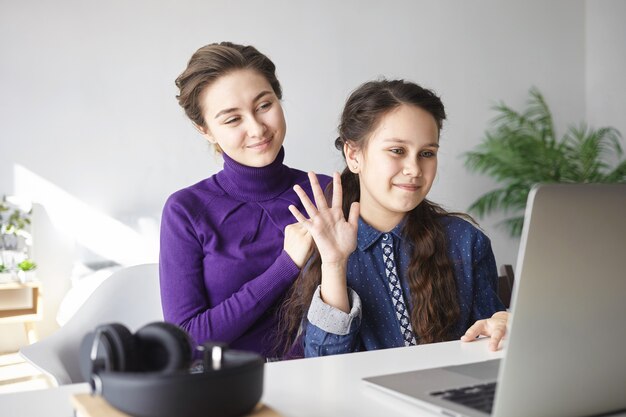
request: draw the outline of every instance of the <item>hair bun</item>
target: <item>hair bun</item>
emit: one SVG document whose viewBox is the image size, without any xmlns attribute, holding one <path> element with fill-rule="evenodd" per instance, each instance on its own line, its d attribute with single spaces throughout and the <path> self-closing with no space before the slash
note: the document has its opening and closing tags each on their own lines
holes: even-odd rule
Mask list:
<svg viewBox="0 0 626 417">
<path fill-rule="evenodd" d="M 334 144 L 335 144 L 335 148 L 343 152 L 343 149 L 344 141 L 340 136 L 336 138 Z"/>
</svg>

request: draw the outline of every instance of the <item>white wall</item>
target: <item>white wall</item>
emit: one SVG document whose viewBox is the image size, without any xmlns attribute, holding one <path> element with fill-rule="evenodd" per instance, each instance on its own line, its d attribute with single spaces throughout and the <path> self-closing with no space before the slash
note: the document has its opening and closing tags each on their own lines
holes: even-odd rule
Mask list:
<svg viewBox="0 0 626 417">
<path fill-rule="evenodd" d="M 603 47 L 592 65 L 584 55 L 605 39 L 597 28 L 585 36 L 586 13 L 595 28 L 609 18 L 616 35 L 625 33 L 613 11 L 625 9 L 620 1 L 586 4 L 583 0 L 447 1 L 320 1 L 314 2 L 181 0 L 177 2 L 148 0 L 123 1 L 61 0 L 54 2 L 0 0 L 0 193 L 32 194 L 67 228 L 71 219 L 84 219 L 75 231 L 79 245 L 126 264 L 155 259 L 158 228 L 149 219 L 158 218 L 165 199 L 171 192 L 215 173 L 221 165 L 190 125 L 176 101 L 174 81 L 193 52 L 206 43 L 223 40 L 254 44 L 276 62 L 283 90 L 288 126 L 286 162 L 294 167 L 328 173 L 341 167 L 340 154 L 332 147 L 340 111 L 347 94 L 360 83 L 379 76 L 404 77 L 436 90 L 442 97 L 450 118 L 443 131 L 440 171 L 430 198 L 454 210 L 465 210 L 474 199 L 494 185 L 488 178 L 468 174 L 460 155 L 480 142 L 487 123 L 494 115 L 490 108 L 499 99 L 517 107 L 524 105 L 530 85 L 539 87 L 551 105 L 559 128 L 589 116 L 604 123 L 623 126 L 623 100 L 613 113 L 589 110 L 604 102 L 585 87 L 585 82 L 599 82 L 607 90 L 616 79 L 624 92 L 624 58 L 613 58 L 617 50 L 623 54 L 624 35 Z M 492 240 L 498 264 L 515 263 L 518 243 L 493 226 L 499 219 L 491 218 L 480 222 Z M 622 72 L 606 73 L 602 62 L 608 58 L 621 66 Z"/>
<path fill-rule="evenodd" d="M 626 17 L 626 2 L 619 0 L 586 1 L 586 101 L 587 121 L 594 126 L 612 126 L 621 131 L 622 135 L 626 137 L 626 27 L 623 22 Z"/>
</svg>

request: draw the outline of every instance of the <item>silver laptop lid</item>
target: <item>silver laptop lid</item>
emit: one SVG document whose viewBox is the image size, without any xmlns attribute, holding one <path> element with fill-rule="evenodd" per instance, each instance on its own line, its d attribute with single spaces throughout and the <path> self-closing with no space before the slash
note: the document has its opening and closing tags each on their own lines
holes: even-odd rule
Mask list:
<svg viewBox="0 0 626 417">
<path fill-rule="evenodd" d="M 517 266 L 513 305 L 512 330 L 507 343 L 507 352 L 500 369 L 493 415 L 510 417 L 539 415 L 547 417 L 556 415 L 583 416 L 626 408 L 626 276 L 626 185 L 555 184 L 536 186 L 529 195 Z"/>
</svg>

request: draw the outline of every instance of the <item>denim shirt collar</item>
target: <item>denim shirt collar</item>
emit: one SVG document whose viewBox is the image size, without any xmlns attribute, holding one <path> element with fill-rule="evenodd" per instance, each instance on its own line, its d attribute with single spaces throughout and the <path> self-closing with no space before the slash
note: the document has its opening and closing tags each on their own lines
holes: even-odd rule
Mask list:
<svg viewBox="0 0 626 417">
<path fill-rule="evenodd" d="M 367 223 L 359 216 L 357 234 L 357 246 L 360 251 L 365 251 L 381 238 L 381 236 L 386 233 L 379 231 Z M 389 232 L 402 241 L 404 240 L 403 233 L 402 235 L 404 225 L 406 221 L 406 217 Z M 413 243 L 407 240 L 407 243 L 411 244 Z"/>
</svg>

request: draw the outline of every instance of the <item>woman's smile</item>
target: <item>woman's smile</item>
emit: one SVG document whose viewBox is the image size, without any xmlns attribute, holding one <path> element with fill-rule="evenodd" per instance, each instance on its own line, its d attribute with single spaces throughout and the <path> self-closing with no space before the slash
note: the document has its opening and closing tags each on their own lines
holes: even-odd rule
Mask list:
<svg viewBox="0 0 626 417">
<path fill-rule="evenodd" d="M 273 139 L 273 136 L 269 138 L 263 138 L 262 140 L 246 146 L 246 148 L 257 151 L 264 151 L 269 148 Z"/>
</svg>

